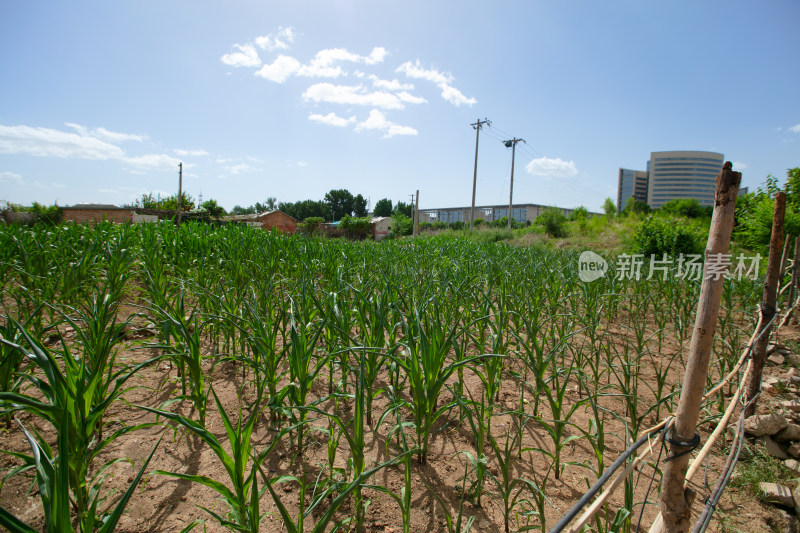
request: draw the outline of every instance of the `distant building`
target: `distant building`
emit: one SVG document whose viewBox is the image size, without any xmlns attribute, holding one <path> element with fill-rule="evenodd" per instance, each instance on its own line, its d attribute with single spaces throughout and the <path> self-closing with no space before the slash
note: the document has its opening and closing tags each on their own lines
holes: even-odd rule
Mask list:
<svg viewBox="0 0 800 533">
<path fill-rule="evenodd" d="M 714 201 L 716 178 L 724 163 L 724 157 L 721 153 L 698 151 L 651 152 L 648 194 L 648 203 L 654 209 L 663 206 L 666 202 L 676 199 L 697 199 L 701 206 L 714 206 Z"/>
<path fill-rule="evenodd" d="M 617 206 L 618 212 L 622 212 L 630 198 L 634 198 L 637 201 L 647 203 L 648 185 L 648 171 L 643 171 L 620 168 L 619 172 L 617 202 Z"/>
<path fill-rule="evenodd" d="M 390 231 L 391 217 L 371 217 L 371 223 L 373 230 L 373 237 L 375 241 L 379 241 L 389 236 Z"/>
<path fill-rule="evenodd" d="M 279 210 L 274 210 L 261 213 L 242 215 L 233 215 L 220 218 L 225 221 L 243 224 L 266 230 L 270 230 L 274 228 L 283 233 L 294 234 L 297 229 L 297 220 L 289 215 Z"/>
<path fill-rule="evenodd" d="M 645 172 L 620 168 L 619 173 L 617 202 L 618 210 L 624 209 L 627 200 L 632 197 L 637 200 L 646 202 L 653 209 L 659 208 L 669 201 L 677 199 L 696 199 L 703 206 L 714 206 L 716 177 L 724 164 L 724 157 L 721 153 L 701 151 L 666 151 L 662 152 L 652 152 Z"/>
<path fill-rule="evenodd" d="M 77 204 L 70 207 L 63 207 L 62 210 L 63 221 L 81 224 L 85 223 L 94 224 L 105 221 L 120 223 L 131 223 L 136 212 L 134 208 L 119 207 L 108 204 Z"/>
<path fill-rule="evenodd" d="M 419 221 L 432 223 L 437 222 L 449 223 L 462 222 L 469 225 L 470 206 L 462 207 L 427 209 L 419 209 Z M 537 204 L 514 204 L 511 213 L 512 218 L 518 222 L 526 223 L 531 222 L 547 209 L 551 207 Z M 509 206 L 505 205 L 475 206 L 474 215 L 476 219 L 482 219 L 489 223 L 508 216 Z M 559 208 L 568 218 L 572 213 L 574 209 Z"/>
</svg>

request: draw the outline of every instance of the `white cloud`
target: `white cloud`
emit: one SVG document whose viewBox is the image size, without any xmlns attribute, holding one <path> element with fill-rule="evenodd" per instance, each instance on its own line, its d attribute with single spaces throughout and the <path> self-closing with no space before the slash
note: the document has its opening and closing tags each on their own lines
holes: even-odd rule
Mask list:
<svg viewBox="0 0 800 533">
<path fill-rule="evenodd" d="M 76 133 L 40 127 L 20 126 L 0 126 L 0 153 L 25 154 L 41 157 L 53 157 L 98 160 L 114 160 L 122 162 L 138 170 L 175 170 L 180 160 L 165 154 L 147 154 L 139 156 L 130 156 L 120 147 L 104 140 L 103 138 L 120 142 L 130 140 L 142 141 L 147 136 L 111 132 L 103 128 L 90 129 L 74 123 L 67 123 Z M 192 165 L 184 165 L 185 169 Z"/>
<path fill-rule="evenodd" d="M 552 158 L 543 157 L 531 160 L 525 167 L 526 171 L 531 175 L 561 178 L 570 178 L 577 175 L 578 171 L 573 161 L 565 161 L 559 158 Z"/>
<path fill-rule="evenodd" d="M 356 131 L 369 130 L 373 130 L 384 131 L 384 138 L 388 138 L 397 135 L 417 135 L 418 131 L 412 127 L 399 125 L 388 121 L 385 116 L 381 111 L 373 109 L 366 120 L 358 124 L 355 129 Z"/>
<path fill-rule="evenodd" d="M 92 136 L 105 140 L 109 142 L 116 143 L 127 141 L 132 141 L 141 142 L 147 139 L 147 135 L 128 134 L 109 131 L 102 127 L 92 130 Z"/>
<path fill-rule="evenodd" d="M 22 183 L 22 175 L 13 172 L 5 171 L 0 173 L 0 183 L 5 182 L 11 182 Z"/>
<path fill-rule="evenodd" d="M 89 136 L 113 143 L 118 143 L 126 141 L 134 141 L 141 142 L 147 139 L 146 135 L 129 134 L 125 133 L 112 132 L 102 127 L 91 130 L 81 125 L 73 123 L 65 123 L 66 126 L 72 128 L 79 134 L 83 136 Z"/>
<path fill-rule="evenodd" d="M 369 56 L 362 56 L 348 51 L 342 48 L 324 49 L 319 51 L 308 65 L 303 66 L 297 71 L 297 75 L 309 77 L 322 77 L 335 78 L 345 74 L 340 66 L 335 66 L 335 63 L 344 62 L 360 63 L 371 65 L 382 62 L 387 53 L 385 49 L 381 47 L 374 47 Z"/>
<path fill-rule="evenodd" d="M 394 79 L 390 81 L 382 79 L 374 75 L 369 75 L 369 78 L 372 82 L 374 87 L 391 91 L 406 91 L 415 89 L 413 84 L 404 84 L 399 81 L 400 80 Z"/>
<path fill-rule="evenodd" d="M 418 59 L 415 63 L 407 62 L 399 66 L 395 71 L 404 73 L 410 78 L 427 80 L 437 85 L 442 90 L 441 95 L 443 99 L 457 106 L 464 105 L 471 106 L 478 102 L 475 98 L 467 97 L 459 90 L 451 85 L 453 78 L 451 74 L 438 71 L 434 69 L 426 69 L 422 67 Z"/>
<path fill-rule="evenodd" d="M 227 168 L 228 172 L 233 175 L 238 175 L 244 173 L 254 172 L 258 170 L 257 168 L 251 166 L 244 163 L 234 165 Z"/>
<path fill-rule="evenodd" d="M 227 65 L 237 67 L 257 67 L 261 65 L 261 61 L 255 48 L 250 44 L 243 45 L 235 44 L 232 47 L 238 51 L 223 55 L 220 60 Z"/>
<path fill-rule="evenodd" d="M 467 97 L 457 89 L 445 83 L 439 85 L 442 91 L 441 95 L 443 99 L 457 106 L 464 104 L 471 106 L 478 102 L 476 99 Z"/>
<path fill-rule="evenodd" d="M 123 157 L 122 161 L 140 170 L 173 170 L 177 172 L 178 166 L 181 161 L 166 154 L 147 154 L 142 156 L 130 157 Z M 192 165 L 183 164 L 184 170 L 189 169 Z"/>
<path fill-rule="evenodd" d="M 276 83 L 284 83 L 288 78 L 299 70 L 301 66 L 299 61 L 294 58 L 289 56 L 281 55 L 271 64 L 265 65 L 258 71 L 255 74 L 260 77 L 267 79 Z"/>
<path fill-rule="evenodd" d="M 211 155 L 207 151 L 203 150 L 192 150 L 174 149 L 173 152 L 177 155 L 182 157 L 189 156 L 195 157 L 206 156 Z"/>
<path fill-rule="evenodd" d="M 362 85 L 354 86 L 336 85 L 329 83 L 318 83 L 309 87 L 302 95 L 306 101 L 333 103 L 351 105 L 363 105 L 388 109 L 402 109 L 406 106 L 398 96 L 391 93 L 381 91 L 367 92 Z"/>
<path fill-rule="evenodd" d="M 74 133 L 40 127 L 18 126 L 6 126 L 0 125 L 0 153 L 9 153 L 13 154 L 22 153 L 42 157 L 78 158 L 99 160 L 120 159 L 124 157 L 124 151 L 119 147 L 91 136 L 86 131 Z"/>
<path fill-rule="evenodd" d="M 337 64 L 343 62 L 359 63 L 371 65 L 382 62 L 387 53 L 385 49 L 376 46 L 368 56 L 362 56 L 341 48 L 324 49 L 319 51 L 308 64 L 302 64 L 296 58 L 282 54 L 270 64 L 265 65 L 258 71 L 256 75 L 277 83 L 283 83 L 292 75 L 307 77 L 330 78 L 337 78 L 346 74 L 342 67 Z"/>
<path fill-rule="evenodd" d="M 800 133 L 800 124 L 798 124 L 787 129 L 795 133 Z"/>
<path fill-rule="evenodd" d="M 443 73 L 433 69 L 426 69 L 422 68 L 419 59 L 413 64 L 409 61 L 399 66 L 396 70 L 396 72 L 403 72 L 409 77 L 417 79 L 423 79 L 436 84 L 448 83 L 454 80 L 449 73 Z"/>
<path fill-rule="evenodd" d="M 332 112 L 326 115 L 316 114 L 309 115 L 309 120 L 320 123 L 338 127 L 344 127 L 353 122 L 357 119 L 353 116 L 348 118 L 340 117 Z"/>
<path fill-rule="evenodd" d="M 733 161 L 732 164 L 734 170 L 740 171 L 745 169 L 748 168 L 747 164 L 737 161 Z"/>
<path fill-rule="evenodd" d="M 426 103 L 427 101 L 426 99 L 412 95 L 406 91 L 403 91 L 397 94 L 397 96 L 400 100 L 407 103 L 416 104 Z"/>
<path fill-rule="evenodd" d="M 271 51 L 278 49 L 288 49 L 294 42 L 295 35 L 293 27 L 279 27 L 277 34 L 273 36 L 272 34 L 258 37 L 255 40 L 255 44 L 264 50 Z"/>
</svg>

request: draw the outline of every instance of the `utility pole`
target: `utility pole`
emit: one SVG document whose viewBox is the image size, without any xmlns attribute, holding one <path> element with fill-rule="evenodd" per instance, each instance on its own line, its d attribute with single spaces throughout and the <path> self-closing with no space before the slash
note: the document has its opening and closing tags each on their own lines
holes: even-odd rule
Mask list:
<svg viewBox="0 0 800 533">
<path fill-rule="evenodd" d="M 515 150 L 517 142 L 525 142 L 524 139 L 513 138 L 510 140 L 503 141 L 506 147 L 512 147 L 512 160 L 510 182 L 509 208 L 508 213 L 508 230 L 510 231 L 512 227 L 512 217 L 513 195 L 514 164 L 515 158 Z"/>
<path fill-rule="evenodd" d="M 472 194 L 472 200 L 470 212 L 470 230 L 474 229 L 474 214 L 476 190 L 477 167 L 478 157 L 478 150 L 479 132 L 484 124 L 491 126 L 491 122 L 487 117 L 482 121 L 479 119 L 471 125 L 476 131 L 476 140 L 475 157 L 474 170 Z"/>
<path fill-rule="evenodd" d="M 177 226 L 180 227 L 182 215 L 182 207 L 183 209 L 182 202 L 182 161 L 179 164 L 179 193 L 177 203 L 177 207 L 178 211 L 177 216 Z"/>
<path fill-rule="evenodd" d="M 414 223 L 413 230 L 414 236 L 419 236 L 419 190 L 417 190 L 416 195 L 414 213 Z"/>
</svg>

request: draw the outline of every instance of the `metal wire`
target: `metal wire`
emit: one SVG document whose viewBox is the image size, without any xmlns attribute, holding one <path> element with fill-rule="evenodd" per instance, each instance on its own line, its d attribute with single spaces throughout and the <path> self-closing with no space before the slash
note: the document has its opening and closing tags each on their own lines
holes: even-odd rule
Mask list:
<svg viewBox="0 0 800 533">
<path fill-rule="evenodd" d="M 640 447 L 649 440 L 651 436 L 655 435 L 661 431 L 660 427 L 659 429 L 643 435 L 639 439 L 623 452 L 620 456 L 603 474 L 570 510 L 548 533 L 559 533 L 568 525 L 570 521 L 576 517 L 583 507 L 585 507 L 602 488 L 615 471 L 626 462 L 629 457 Z"/>
</svg>

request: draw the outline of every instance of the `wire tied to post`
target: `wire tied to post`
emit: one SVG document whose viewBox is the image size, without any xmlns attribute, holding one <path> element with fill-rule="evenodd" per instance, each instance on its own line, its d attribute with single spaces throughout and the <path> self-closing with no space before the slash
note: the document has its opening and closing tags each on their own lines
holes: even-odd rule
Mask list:
<svg viewBox="0 0 800 533">
<path fill-rule="evenodd" d="M 675 418 L 673 417 L 666 426 L 663 433 L 663 441 L 673 446 L 687 448 L 680 452 L 665 458 L 665 463 L 693 452 L 701 444 L 701 438 L 699 432 L 695 431 L 695 433 L 691 440 L 682 440 L 673 436 L 672 428 Z"/>
</svg>

